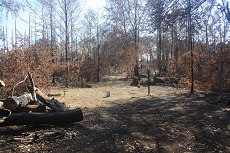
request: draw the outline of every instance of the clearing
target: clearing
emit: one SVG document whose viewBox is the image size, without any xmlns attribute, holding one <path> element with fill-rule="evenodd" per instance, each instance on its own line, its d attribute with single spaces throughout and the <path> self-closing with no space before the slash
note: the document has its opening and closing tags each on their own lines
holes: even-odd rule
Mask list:
<svg viewBox="0 0 230 153">
<path fill-rule="evenodd" d="M 84 117 L 83 121 L 77 123 L 58 126 L 48 126 L 44 125 L 38 126 L 20 126 L 0 127 L 0 152 L 71 152 L 98 153 L 103 152 L 107 153 L 112 152 L 170 152 L 230 152 L 230 112 L 229 106 L 224 103 L 219 103 L 215 102 L 218 96 L 215 94 L 202 93 L 190 94 L 187 90 L 170 87 L 155 86 L 151 86 L 151 96 L 147 96 L 147 87 L 140 86 L 140 88 L 129 86 L 130 82 L 115 82 L 94 84 L 92 88 L 53 88 L 51 93 L 61 93 L 61 97 L 54 97 L 72 109 L 77 107 L 82 109 Z M 110 96 L 106 97 L 108 91 L 110 92 Z"/>
</svg>

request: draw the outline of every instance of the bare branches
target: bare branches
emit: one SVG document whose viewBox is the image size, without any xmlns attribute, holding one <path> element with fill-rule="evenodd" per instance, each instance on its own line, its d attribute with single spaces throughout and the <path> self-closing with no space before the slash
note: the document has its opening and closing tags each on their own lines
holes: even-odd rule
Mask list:
<svg viewBox="0 0 230 153">
<path fill-rule="evenodd" d="M 230 12 L 229 3 L 228 1 L 225 5 L 224 0 L 222 0 L 222 6 L 221 4 L 217 4 L 217 6 L 225 15 L 228 22 L 230 23 Z"/>
<path fill-rule="evenodd" d="M 15 85 L 14 86 L 12 90 L 12 92 L 11 97 L 13 97 L 15 88 L 16 87 L 20 84 L 26 81 L 26 80 L 28 76 L 27 74 L 25 78 L 23 78 L 25 79 L 19 82 Z"/>
<path fill-rule="evenodd" d="M 0 9 L 5 9 L 6 11 L 6 15 L 7 17 L 9 12 L 10 12 L 16 16 L 18 16 L 18 12 L 22 7 L 23 9 L 23 5 L 22 4 L 17 2 L 13 0 L 1 0 L 0 3 Z"/>
</svg>

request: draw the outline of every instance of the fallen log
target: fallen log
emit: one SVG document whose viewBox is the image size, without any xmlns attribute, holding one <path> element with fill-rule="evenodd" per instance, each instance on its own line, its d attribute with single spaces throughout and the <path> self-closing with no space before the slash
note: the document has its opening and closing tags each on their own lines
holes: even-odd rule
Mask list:
<svg viewBox="0 0 230 153">
<path fill-rule="evenodd" d="M 3 108 L 3 104 L 4 102 L 0 100 L 0 109 Z"/>
<path fill-rule="evenodd" d="M 46 96 L 51 97 L 58 96 L 58 97 L 62 95 L 59 93 L 57 94 L 49 94 Z"/>
<path fill-rule="evenodd" d="M 172 77 L 154 77 L 154 82 L 155 84 L 159 83 L 163 83 L 164 85 L 164 83 L 173 84 L 178 84 L 178 80 L 176 78 Z"/>
<path fill-rule="evenodd" d="M 13 110 L 12 112 L 15 113 L 28 112 L 26 113 L 33 112 L 46 112 L 46 106 L 44 105 L 39 104 L 41 105 L 32 105 L 28 104 L 27 106 L 23 107 L 19 107 Z"/>
<path fill-rule="evenodd" d="M 47 105 L 47 106 L 55 111 L 63 112 L 64 111 L 68 111 L 69 109 L 61 103 L 54 99 L 50 99 L 38 89 L 39 88 L 34 87 L 34 91 L 36 92 L 36 96 L 38 100 L 42 102 L 43 104 Z M 30 86 L 28 86 L 29 91 L 32 91 L 32 87 Z"/>
<path fill-rule="evenodd" d="M 4 117 L 8 117 L 11 113 L 11 111 L 6 109 L 0 109 L 0 118 Z"/>
<path fill-rule="evenodd" d="M 6 109 L 0 109 L 0 123 L 4 122 L 4 119 L 10 115 L 11 113 L 11 111 Z"/>
<path fill-rule="evenodd" d="M 0 127 L 6 126 L 17 125 L 38 125 L 42 124 L 53 125 L 60 125 L 70 123 L 78 122 L 83 120 L 83 114 L 81 109 L 79 108 L 76 109 L 63 112 L 57 112 L 39 113 L 14 113 L 5 118 L 3 122 L 0 123 Z"/>
<path fill-rule="evenodd" d="M 3 101 L 4 102 L 3 105 L 5 109 L 13 110 L 17 108 L 18 107 L 24 107 L 33 100 L 32 95 L 28 93 L 25 94 L 21 96 L 17 97 L 14 97 L 16 96 L 10 97 L 8 98 Z"/>
</svg>

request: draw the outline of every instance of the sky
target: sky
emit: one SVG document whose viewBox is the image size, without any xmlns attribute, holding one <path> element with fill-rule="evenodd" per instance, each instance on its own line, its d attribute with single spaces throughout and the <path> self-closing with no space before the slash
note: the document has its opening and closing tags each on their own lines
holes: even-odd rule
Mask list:
<svg viewBox="0 0 230 153">
<path fill-rule="evenodd" d="M 19 13 L 19 17 L 16 18 L 16 20 L 17 34 L 21 33 L 23 36 L 26 32 L 26 35 L 28 35 L 29 23 L 28 25 L 29 17 L 29 12 L 24 10 L 25 11 L 21 10 Z M 11 35 L 15 35 L 14 30 L 15 32 L 15 17 L 13 16 L 9 13 L 8 15 L 8 19 L 4 18 L 2 18 L 2 26 L 4 26 L 4 29 L 7 25 L 7 30 L 8 40 L 10 39 L 10 44 L 12 40 L 10 38 L 13 36 Z M 103 6 L 105 6 L 106 3 L 105 0 L 85 0 L 85 4 L 83 1 L 83 11 L 87 11 L 90 8 L 96 11 L 98 10 L 102 10 Z M 34 0 L 27 0 L 30 2 L 36 1 Z M 82 1 L 84 0 L 80 0 Z M 0 43 L 1 45 L 1 41 Z"/>
<path fill-rule="evenodd" d="M 23 36 L 26 32 L 26 35 L 28 35 L 29 24 L 28 23 L 29 19 L 29 15 L 28 11 L 24 11 L 23 13 L 22 9 L 19 13 L 19 15 L 21 18 L 22 19 L 18 18 L 16 20 L 16 25 L 18 33 L 17 34 L 21 33 Z M 83 6 L 84 7 L 83 10 L 86 11 L 90 8 L 91 8 L 96 11 L 99 10 L 99 11 L 103 9 L 101 8 L 106 5 L 106 4 L 105 0 L 80 0 L 85 2 Z M 4 27 L 4 29 L 7 25 L 7 30 L 8 40 L 13 36 L 11 35 L 15 35 L 14 31 L 15 29 L 15 19 L 10 13 L 8 16 L 8 19 L 4 18 L 2 20 L 2 24 Z M 27 0 L 31 2 L 36 1 L 34 0 Z M 221 2 L 221 0 L 217 0 L 220 2 Z M 1 43 L 0 41 L 0 47 L 1 45 L 2 41 Z M 22 1 L 24 0 L 20 0 L 18 1 Z M 230 0 L 226 0 L 229 1 L 230 3 Z M 11 43 L 10 41 L 9 43 Z M 23 21 L 24 20 L 26 21 Z"/>
<path fill-rule="evenodd" d="M 105 0 L 87 0 L 85 6 L 87 8 L 91 8 L 95 10 L 98 8 L 100 8 L 104 6 L 105 6 L 106 3 Z"/>
</svg>

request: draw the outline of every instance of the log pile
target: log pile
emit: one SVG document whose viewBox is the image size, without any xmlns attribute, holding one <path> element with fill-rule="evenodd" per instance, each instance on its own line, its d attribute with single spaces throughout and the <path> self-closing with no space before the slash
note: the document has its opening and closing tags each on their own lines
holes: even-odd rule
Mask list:
<svg viewBox="0 0 230 153">
<path fill-rule="evenodd" d="M 0 108 L 0 127 L 2 126 L 21 125 L 32 125 L 45 124 L 54 125 L 70 123 L 78 122 L 83 120 L 83 114 L 81 109 L 79 108 L 72 110 L 71 110 L 57 100 L 48 98 L 45 94 L 41 92 L 38 88 L 34 86 L 34 83 L 30 73 L 28 73 L 28 75 L 31 85 L 27 87 L 30 93 L 26 93 L 18 97 L 14 96 L 4 99 L 0 100 L 0 102 L 2 105 Z M 1 86 L 1 88 L 5 86 L 4 82 L 0 80 Z"/>
</svg>

